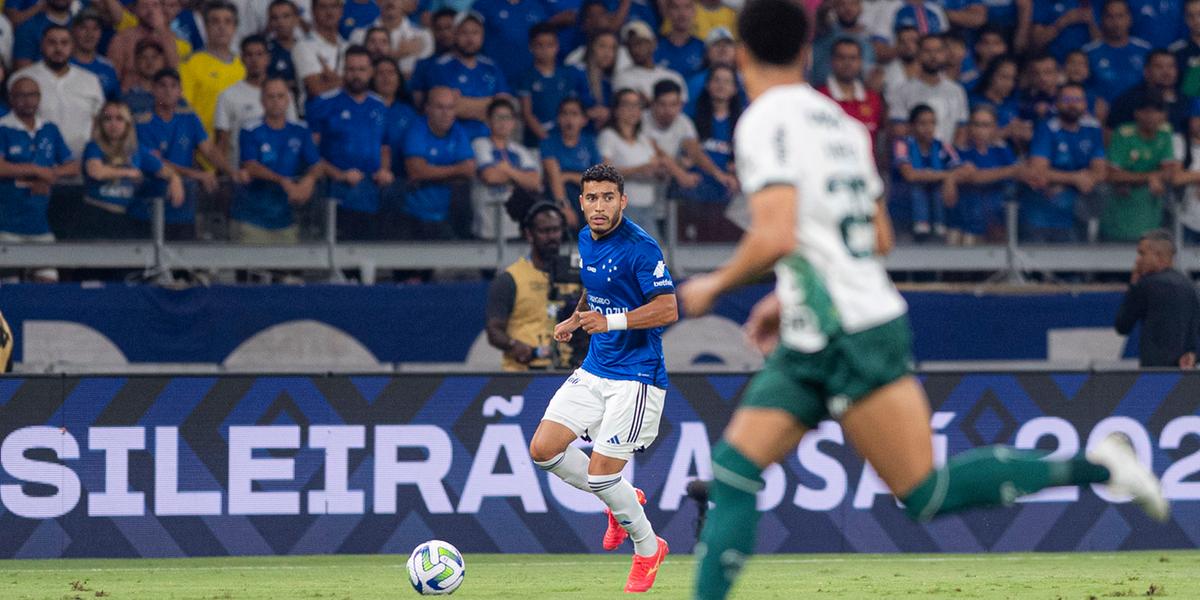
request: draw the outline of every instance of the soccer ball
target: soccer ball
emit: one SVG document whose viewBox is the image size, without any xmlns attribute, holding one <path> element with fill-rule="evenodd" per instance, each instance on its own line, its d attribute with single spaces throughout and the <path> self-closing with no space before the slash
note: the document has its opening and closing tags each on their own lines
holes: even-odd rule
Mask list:
<svg viewBox="0 0 1200 600">
<path fill-rule="evenodd" d="M 453 593 L 462 583 L 465 577 L 465 562 L 460 552 L 450 543 L 439 540 L 430 540 L 416 547 L 407 562 L 407 568 L 411 584 L 416 591 L 423 595 L 441 595 Z"/>
</svg>

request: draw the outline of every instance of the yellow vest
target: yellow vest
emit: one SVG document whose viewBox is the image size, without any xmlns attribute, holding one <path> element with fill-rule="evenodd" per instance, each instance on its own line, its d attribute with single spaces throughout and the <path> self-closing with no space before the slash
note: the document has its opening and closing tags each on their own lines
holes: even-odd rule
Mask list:
<svg viewBox="0 0 1200 600">
<path fill-rule="evenodd" d="M 553 302 L 549 300 L 550 283 L 548 273 L 538 270 L 529 259 L 523 257 L 504 270 L 514 279 L 516 292 L 505 333 L 511 338 L 535 348 L 549 348 L 553 343 L 557 350 L 559 358 L 556 365 L 552 365 L 552 359 L 549 355 L 536 358 L 527 365 L 519 363 L 506 354 L 502 358 L 502 368 L 506 371 L 523 371 L 532 368 L 545 368 L 568 365 L 570 361 L 571 351 L 570 345 L 553 342 L 553 330 L 558 321 L 558 314 L 568 296 L 579 293 L 581 287 L 577 284 L 556 284 L 559 300 Z"/>
<path fill-rule="evenodd" d="M 1 313 L 0 315 L 0 373 L 7 372 L 14 347 L 14 342 L 11 330 L 8 324 Z"/>
</svg>

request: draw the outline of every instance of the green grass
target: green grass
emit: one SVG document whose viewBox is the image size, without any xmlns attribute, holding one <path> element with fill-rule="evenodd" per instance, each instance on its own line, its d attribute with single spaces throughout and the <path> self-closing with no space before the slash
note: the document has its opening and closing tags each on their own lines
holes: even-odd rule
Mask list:
<svg viewBox="0 0 1200 600">
<path fill-rule="evenodd" d="M 748 600 L 777 600 L 801 598 L 867 598 L 1098 599 L 1120 597 L 1200 598 L 1200 551 L 1115 553 L 952 555 L 767 555 L 750 561 L 733 597 Z M 320 556 L 157 560 L 82 560 L 0 561 L 0 597 L 6 600 L 123 599 L 180 600 L 348 599 L 353 600 L 418 598 L 409 585 L 400 556 Z M 620 598 L 629 563 L 629 555 L 467 555 L 468 576 L 454 599 L 589 599 Z M 668 558 L 649 597 L 688 598 L 693 569 L 691 556 L 679 555 Z"/>
</svg>

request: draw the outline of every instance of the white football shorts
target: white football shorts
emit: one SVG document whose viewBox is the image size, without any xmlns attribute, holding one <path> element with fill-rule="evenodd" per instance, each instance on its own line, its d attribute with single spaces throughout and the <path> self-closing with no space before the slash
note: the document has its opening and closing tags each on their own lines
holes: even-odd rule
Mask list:
<svg viewBox="0 0 1200 600">
<path fill-rule="evenodd" d="M 657 436 L 666 390 L 637 381 L 605 379 L 581 369 L 576 370 L 558 390 L 549 402 L 543 419 L 562 424 L 578 435 L 592 439 L 594 450 L 605 456 L 627 460 L 631 459 L 634 452 L 641 451 L 651 444 Z"/>
</svg>

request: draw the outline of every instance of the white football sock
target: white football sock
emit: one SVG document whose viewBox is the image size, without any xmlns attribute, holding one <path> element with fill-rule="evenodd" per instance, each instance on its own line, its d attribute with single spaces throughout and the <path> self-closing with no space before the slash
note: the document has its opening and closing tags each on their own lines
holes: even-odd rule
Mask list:
<svg viewBox="0 0 1200 600">
<path fill-rule="evenodd" d="M 588 484 L 588 477 L 587 473 L 589 458 L 582 450 L 573 446 L 568 446 L 565 451 L 545 462 L 534 462 L 539 468 L 554 474 L 568 484 L 585 492 L 592 492 Z"/>
<path fill-rule="evenodd" d="M 588 483 L 591 489 L 610 509 L 619 523 L 625 528 L 634 544 L 635 553 L 642 556 L 652 556 L 657 552 L 658 546 L 657 538 L 632 485 L 619 474 L 609 475 L 588 475 Z"/>
</svg>

